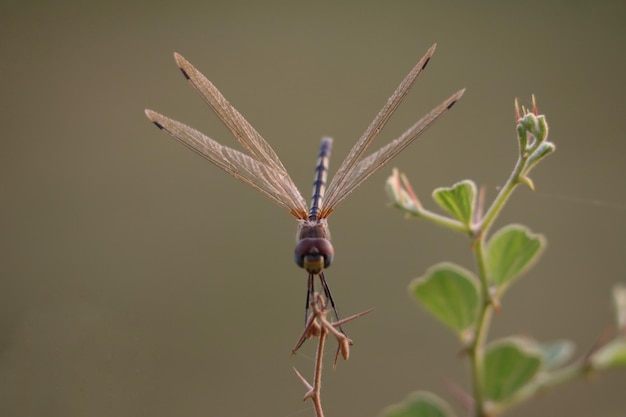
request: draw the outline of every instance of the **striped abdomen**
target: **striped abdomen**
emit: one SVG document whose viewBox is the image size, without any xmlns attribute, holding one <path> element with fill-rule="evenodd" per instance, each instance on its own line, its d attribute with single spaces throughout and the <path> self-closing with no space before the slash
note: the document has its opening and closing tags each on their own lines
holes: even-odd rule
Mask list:
<svg viewBox="0 0 626 417">
<path fill-rule="evenodd" d="M 312 196 L 309 213 L 309 220 L 316 220 L 321 209 L 322 200 L 325 190 L 328 172 L 329 161 L 332 145 L 332 138 L 328 137 L 324 137 L 322 140 L 315 170 L 315 178 L 313 184 Z"/>
</svg>

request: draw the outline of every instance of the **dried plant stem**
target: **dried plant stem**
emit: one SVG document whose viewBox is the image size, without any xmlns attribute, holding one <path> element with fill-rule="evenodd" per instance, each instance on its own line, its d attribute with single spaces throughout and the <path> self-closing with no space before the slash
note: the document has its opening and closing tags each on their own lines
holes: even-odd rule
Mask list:
<svg viewBox="0 0 626 417">
<path fill-rule="evenodd" d="M 325 309 L 326 301 L 324 297 L 319 293 L 315 293 L 311 305 L 312 312 L 308 319 L 304 330 L 291 353 L 295 354 L 305 341 L 310 338 L 317 337 L 318 339 L 314 368 L 313 385 L 310 384 L 294 367 L 294 371 L 299 378 L 308 390 L 304 396 L 304 400 L 310 399 L 313 403 L 316 417 L 323 417 L 323 411 L 321 403 L 321 387 L 323 363 L 323 359 L 325 344 L 329 334 L 332 334 L 337 339 L 338 345 L 337 353 L 335 357 L 334 365 L 336 368 L 339 352 L 346 361 L 349 357 L 349 351 L 352 341 L 343 333 L 336 329 L 341 325 L 370 312 L 370 310 L 360 313 L 334 323 L 327 320 L 327 316 L 330 311 Z"/>
</svg>

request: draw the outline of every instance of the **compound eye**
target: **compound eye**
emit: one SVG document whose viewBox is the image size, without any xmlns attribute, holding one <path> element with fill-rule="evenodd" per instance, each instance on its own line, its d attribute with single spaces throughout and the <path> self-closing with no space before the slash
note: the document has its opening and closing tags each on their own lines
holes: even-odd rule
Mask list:
<svg viewBox="0 0 626 417">
<path fill-rule="evenodd" d="M 294 253 L 294 258 L 296 263 L 299 267 L 304 268 L 305 266 L 305 257 L 310 254 L 312 250 L 316 250 L 315 249 L 314 241 L 317 239 L 311 238 L 304 238 L 299 241 L 295 248 Z"/>
<path fill-rule="evenodd" d="M 300 254 L 296 251 L 294 254 L 294 258 L 295 262 L 299 267 L 304 268 L 304 255 L 302 254 Z"/>
<path fill-rule="evenodd" d="M 318 239 L 321 241 L 317 242 L 317 247 L 324 260 L 324 268 L 328 268 L 332 264 L 334 257 L 334 249 L 331 243 L 326 239 Z"/>
<path fill-rule="evenodd" d="M 326 254 L 328 255 L 324 256 L 324 267 L 327 268 L 332 264 L 334 257 L 335 256 L 331 253 L 332 254 Z"/>
<path fill-rule="evenodd" d="M 294 251 L 294 259 L 297 265 L 311 273 L 320 273 L 322 269 L 331 265 L 334 255 L 334 249 L 331 243 L 327 239 L 321 238 L 304 238 L 299 241 Z"/>
</svg>

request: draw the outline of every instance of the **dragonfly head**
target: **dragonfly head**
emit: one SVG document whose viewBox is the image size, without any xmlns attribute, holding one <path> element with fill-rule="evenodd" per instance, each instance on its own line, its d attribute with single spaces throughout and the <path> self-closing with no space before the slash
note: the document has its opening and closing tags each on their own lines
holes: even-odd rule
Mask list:
<svg viewBox="0 0 626 417">
<path fill-rule="evenodd" d="M 334 249 L 330 241 L 324 238 L 304 238 L 300 240 L 295 249 L 295 260 L 297 264 L 311 274 L 317 274 L 321 273 L 323 269 L 328 268 L 332 263 L 334 255 Z"/>
</svg>

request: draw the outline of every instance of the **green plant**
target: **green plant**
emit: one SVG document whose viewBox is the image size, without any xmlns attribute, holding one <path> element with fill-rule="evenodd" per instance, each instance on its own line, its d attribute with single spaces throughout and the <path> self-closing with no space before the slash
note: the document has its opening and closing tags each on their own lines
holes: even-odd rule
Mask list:
<svg viewBox="0 0 626 417">
<path fill-rule="evenodd" d="M 475 273 L 455 264 L 447 262 L 432 266 L 420 277 L 410 283 L 409 292 L 429 313 L 458 335 L 470 364 L 473 391 L 471 401 L 466 401 L 465 405 L 475 417 L 497 416 L 519 403 L 549 388 L 593 371 L 626 365 L 626 285 L 616 285 L 613 292 L 616 309 L 618 331 L 611 340 L 603 340 L 579 358 L 573 360 L 573 343 L 565 340 L 543 343 L 527 337 L 513 336 L 487 343 L 487 337 L 493 312 L 500 308 L 499 302 L 511 285 L 536 262 L 546 246 L 545 238 L 518 224 L 507 225 L 490 235 L 491 227 L 515 188 L 523 183 L 534 190 L 534 184 L 528 175 L 534 166 L 555 150 L 555 145 L 548 140 L 548 126 L 544 114 L 539 116 L 533 96 L 533 110 L 529 111 L 523 108 L 521 114 L 516 101 L 517 120 L 518 160 L 506 183 L 485 211 L 483 193 L 478 193 L 474 182 L 465 180 L 446 188 L 438 188 L 433 193 L 434 200 L 449 216 L 444 216 L 423 208 L 406 178 L 395 171 L 388 180 L 386 188 L 394 206 L 413 216 L 420 217 L 464 234 L 471 238 L 476 267 Z M 454 411 L 444 400 L 431 393 L 421 391 L 411 395 L 402 403 L 388 408 L 381 413 L 385 417 L 415 417 L 454 416 Z"/>
</svg>

